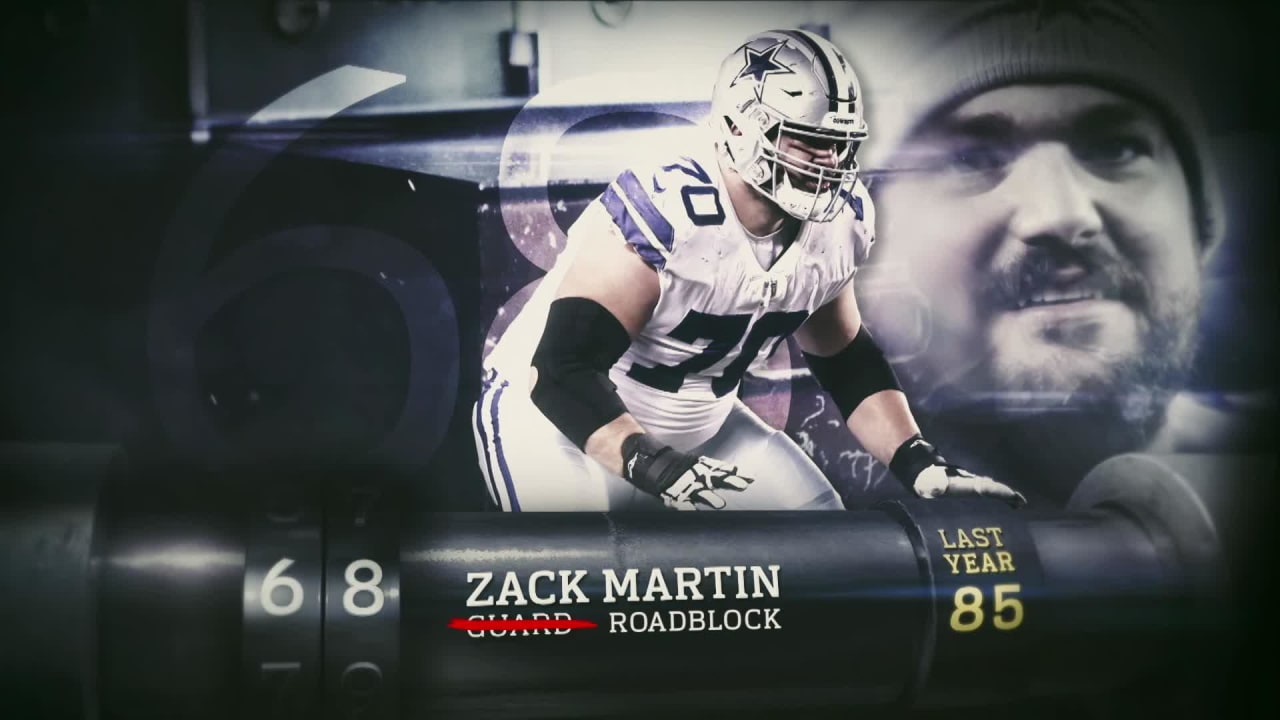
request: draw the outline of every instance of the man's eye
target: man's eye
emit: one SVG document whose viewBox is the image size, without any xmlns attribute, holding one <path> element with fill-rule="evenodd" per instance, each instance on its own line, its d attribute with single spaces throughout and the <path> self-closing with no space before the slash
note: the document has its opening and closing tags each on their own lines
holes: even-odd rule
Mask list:
<svg viewBox="0 0 1280 720">
<path fill-rule="evenodd" d="M 1012 153 L 1005 149 L 991 146 L 970 146 L 953 152 L 950 159 L 953 169 L 965 172 L 987 172 L 1001 169 L 1010 162 Z"/>
<path fill-rule="evenodd" d="M 1134 135 L 1115 135 L 1092 138 L 1075 143 L 1074 151 L 1076 155 L 1086 162 L 1113 165 L 1124 165 L 1146 156 L 1150 156 L 1152 152 L 1151 144 L 1141 137 Z"/>
</svg>

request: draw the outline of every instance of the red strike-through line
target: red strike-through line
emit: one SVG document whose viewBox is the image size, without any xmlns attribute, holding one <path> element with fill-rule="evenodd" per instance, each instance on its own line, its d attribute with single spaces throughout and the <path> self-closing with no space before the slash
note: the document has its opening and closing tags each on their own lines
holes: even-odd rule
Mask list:
<svg viewBox="0 0 1280 720">
<path fill-rule="evenodd" d="M 448 624 L 449 628 L 468 631 L 510 631 L 533 630 L 584 629 L 598 628 L 598 624 L 590 621 L 571 619 L 566 620 L 562 619 L 476 620 L 454 618 Z"/>
</svg>

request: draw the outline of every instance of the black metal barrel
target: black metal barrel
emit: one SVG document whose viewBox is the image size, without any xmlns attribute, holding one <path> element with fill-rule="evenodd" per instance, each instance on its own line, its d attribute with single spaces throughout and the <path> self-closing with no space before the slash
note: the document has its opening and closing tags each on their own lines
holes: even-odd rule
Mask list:
<svg viewBox="0 0 1280 720">
<path fill-rule="evenodd" d="M 1232 477 L 1258 477 L 1256 466 L 1128 455 L 1096 467 L 1065 511 L 1015 510 L 991 500 L 898 500 L 869 510 L 833 513 L 500 514 L 423 512 L 405 505 L 399 487 L 374 468 L 134 468 L 127 473 L 109 448 L 7 447 L 3 524 L 6 624 L 13 627 L 0 651 L 4 683 L 42 717 L 163 718 L 586 717 L 720 711 L 773 714 L 838 710 L 913 712 L 987 708 L 1031 700 L 1103 694 L 1154 678 L 1176 685 L 1223 658 L 1240 560 L 1250 534 L 1235 520 L 1252 516 L 1226 487 Z"/>
</svg>

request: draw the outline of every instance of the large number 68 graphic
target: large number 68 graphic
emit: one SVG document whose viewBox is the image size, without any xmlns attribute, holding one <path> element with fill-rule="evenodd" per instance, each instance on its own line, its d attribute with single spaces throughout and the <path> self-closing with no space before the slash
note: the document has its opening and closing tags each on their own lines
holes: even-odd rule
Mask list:
<svg viewBox="0 0 1280 720">
<path fill-rule="evenodd" d="M 216 311 L 250 288 L 284 271 L 311 268 L 330 268 L 359 273 L 388 291 L 401 307 L 408 335 L 410 360 L 408 389 L 399 421 L 372 453 L 383 459 L 414 462 L 428 460 L 442 438 L 454 405 L 457 383 L 457 361 L 448 362 L 449 373 L 430 366 L 430 359 L 457 355 L 459 345 L 456 315 L 442 277 L 422 254 L 399 239 L 368 228 L 348 226 L 304 226 L 281 230 L 243 245 L 214 268 L 206 268 L 219 226 L 241 194 L 278 154 L 311 127 L 361 101 L 405 82 L 403 75 L 347 65 L 313 79 L 278 98 L 247 121 L 245 130 L 234 133 L 193 179 L 167 227 L 152 280 L 148 321 L 148 357 L 156 407 L 166 432 L 181 451 L 200 456 L 224 457 L 231 449 L 205 411 L 196 371 L 195 340 L 202 327 Z M 252 131 L 248 129 L 279 117 L 291 118 L 305 116 L 277 135 L 266 152 L 252 155 L 234 150 Z M 386 282 L 386 271 L 391 270 L 404 282 Z M 265 147 L 259 138 L 251 146 Z"/>
</svg>

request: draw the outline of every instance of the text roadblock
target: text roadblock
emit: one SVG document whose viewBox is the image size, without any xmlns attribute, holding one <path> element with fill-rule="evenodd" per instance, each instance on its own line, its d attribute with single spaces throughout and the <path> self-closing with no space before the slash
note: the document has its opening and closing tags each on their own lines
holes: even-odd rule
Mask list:
<svg viewBox="0 0 1280 720">
<path fill-rule="evenodd" d="M 781 625 L 778 620 L 779 608 L 751 608 L 744 610 L 736 609 L 686 610 L 615 612 L 609 612 L 609 633 L 621 633 L 684 632 L 756 630 L 781 630 Z"/>
</svg>

